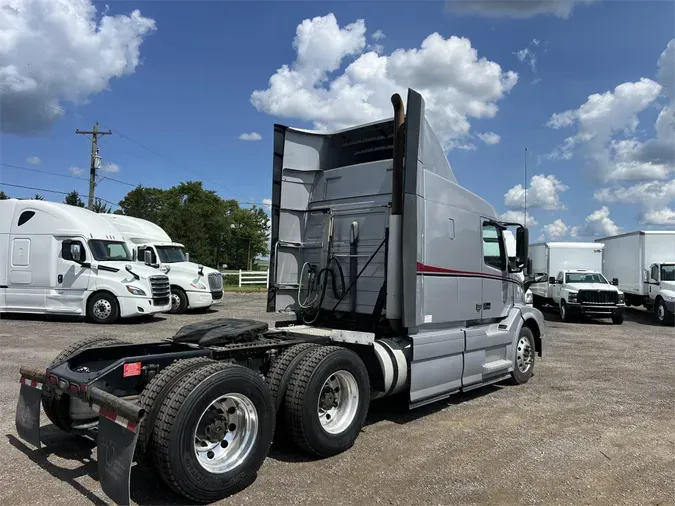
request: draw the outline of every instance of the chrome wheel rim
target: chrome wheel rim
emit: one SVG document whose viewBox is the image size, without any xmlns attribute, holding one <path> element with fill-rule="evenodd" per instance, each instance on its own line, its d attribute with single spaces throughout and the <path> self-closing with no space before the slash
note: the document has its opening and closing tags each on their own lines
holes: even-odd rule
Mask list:
<svg viewBox="0 0 675 506">
<path fill-rule="evenodd" d="M 341 370 L 330 375 L 322 386 L 317 404 L 317 414 L 323 429 L 330 434 L 339 434 L 345 431 L 352 423 L 356 416 L 359 400 L 359 389 L 355 378 L 349 371 Z"/>
<path fill-rule="evenodd" d="M 527 337 L 521 337 L 518 342 L 517 347 L 517 367 L 521 373 L 526 373 L 532 366 L 534 358 L 530 341 Z"/>
<path fill-rule="evenodd" d="M 176 294 L 172 294 L 171 297 L 171 309 L 174 310 L 178 309 L 180 305 L 180 297 Z"/>
<path fill-rule="evenodd" d="M 665 310 L 663 305 L 661 304 L 659 304 L 657 310 L 658 319 L 662 322 L 665 318 Z"/>
<path fill-rule="evenodd" d="M 566 318 L 566 309 L 565 305 L 561 303 L 560 310 L 561 319 L 565 320 Z"/>
<path fill-rule="evenodd" d="M 201 415 L 194 433 L 194 449 L 197 460 L 204 470 L 217 474 L 225 473 L 239 466 L 249 455 L 253 449 L 257 435 L 259 422 L 256 408 L 251 400 L 243 394 L 232 393 L 221 396 L 212 402 Z"/>
<path fill-rule="evenodd" d="M 103 320 L 107 318 L 111 315 L 112 311 L 112 305 L 108 300 L 104 299 L 99 299 L 94 303 L 93 308 L 93 312 L 94 316 L 98 319 Z"/>
</svg>

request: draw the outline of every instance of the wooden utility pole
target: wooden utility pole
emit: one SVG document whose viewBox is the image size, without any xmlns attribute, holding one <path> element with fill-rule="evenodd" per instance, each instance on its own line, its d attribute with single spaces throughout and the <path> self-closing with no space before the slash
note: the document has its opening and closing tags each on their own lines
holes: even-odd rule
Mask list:
<svg viewBox="0 0 675 506">
<path fill-rule="evenodd" d="M 92 135 L 92 144 L 90 168 L 89 193 L 88 198 L 88 209 L 92 211 L 94 200 L 94 191 L 96 184 L 95 175 L 96 177 L 96 171 L 100 162 L 100 157 L 98 157 L 98 137 L 100 136 L 112 134 L 112 131 L 103 132 L 98 130 L 98 122 L 96 122 L 93 127 L 93 131 L 82 131 L 77 129 L 75 133 L 85 135 Z"/>
</svg>

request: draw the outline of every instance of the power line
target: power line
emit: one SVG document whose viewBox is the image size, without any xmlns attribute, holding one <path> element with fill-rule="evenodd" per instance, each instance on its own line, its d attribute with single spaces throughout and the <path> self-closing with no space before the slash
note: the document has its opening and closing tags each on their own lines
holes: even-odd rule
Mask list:
<svg viewBox="0 0 675 506">
<path fill-rule="evenodd" d="M 16 169 L 28 171 L 45 174 L 61 177 L 73 179 L 83 180 L 87 181 L 89 179 L 72 175 L 62 174 L 31 168 L 4 163 L 0 163 L 0 165 Z"/>
<path fill-rule="evenodd" d="M 7 186 L 37 191 L 41 192 L 54 193 L 64 195 L 68 195 L 72 192 L 66 192 L 41 188 L 32 187 L 1 182 L 0 181 L 0 186 Z M 96 199 L 116 207 L 122 207 L 117 204 L 102 198 L 96 196 Z"/>
<path fill-rule="evenodd" d="M 136 188 L 142 185 L 139 184 L 134 184 L 123 181 L 111 177 L 105 176 L 101 176 L 101 181 L 105 180 L 109 180 L 135 188 Z"/>
<path fill-rule="evenodd" d="M 221 188 L 234 195 L 239 195 L 231 189 L 223 186 L 200 175 L 181 163 L 176 161 L 154 149 L 149 147 L 146 145 L 129 137 L 118 129 L 114 131 L 122 138 L 146 150 L 163 159 L 205 181 L 213 185 Z"/>
</svg>

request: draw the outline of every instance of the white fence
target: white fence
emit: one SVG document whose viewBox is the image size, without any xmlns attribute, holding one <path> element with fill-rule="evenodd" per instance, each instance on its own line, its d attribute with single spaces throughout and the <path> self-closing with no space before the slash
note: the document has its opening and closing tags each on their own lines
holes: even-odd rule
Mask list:
<svg viewBox="0 0 675 506">
<path fill-rule="evenodd" d="M 264 285 L 269 288 L 269 270 L 265 271 L 246 271 L 240 270 L 237 272 L 225 272 L 221 274 L 224 276 L 238 276 L 238 286 L 241 287 L 244 285 Z"/>
</svg>

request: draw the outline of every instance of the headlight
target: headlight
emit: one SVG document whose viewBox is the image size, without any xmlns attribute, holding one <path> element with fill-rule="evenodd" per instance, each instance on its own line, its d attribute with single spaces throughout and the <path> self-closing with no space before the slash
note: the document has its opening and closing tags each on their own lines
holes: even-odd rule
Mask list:
<svg viewBox="0 0 675 506">
<path fill-rule="evenodd" d="M 621 294 L 618 294 L 618 303 L 621 304 L 625 303 L 625 296 L 622 292 Z"/>
<path fill-rule="evenodd" d="M 672 296 L 662 295 L 663 299 L 667 302 L 673 302 L 675 301 L 675 297 Z"/>
<path fill-rule="evenodd" d="M 147 295 L 145 291 L 137 287 L 129 285 L 125 285 L 127 289 L 131 294 L 139 296 L 143 296 Z"/>
<path fill-rule="evenodd" d="M 528 304 L 532 304 L 533 302 L 533 297 L 532 293 L 528 291 L 528 292 L 525 293 L 525 303 Z"/>
<path fill-rule="evenodd" d="M 191 283 L 191 285 L 192 287 L 197 289 L 204 290 L 207 288 L 204 284 L 200 283 Z"/>
<path fill-rule="evenodd" d="M 577 302 L 577 293 L 569 293 L 568 296 L 568 302 Z"/>
</svg>

